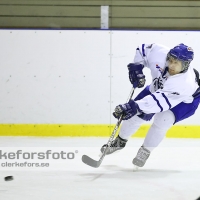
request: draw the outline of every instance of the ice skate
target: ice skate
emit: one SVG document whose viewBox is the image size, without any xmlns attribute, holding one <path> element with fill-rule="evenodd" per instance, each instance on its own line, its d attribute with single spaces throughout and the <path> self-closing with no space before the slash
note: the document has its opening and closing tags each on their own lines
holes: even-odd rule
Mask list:
<svg viewBox="0 0 200 200">
<path fill-rule="evenodd" d="M 127 140 L 123 139 L 119 136 L 118 135 L 115 139 L 115 140 L 112 141 L 111 144 L 110 148 L 108 149 L 106 155 L 111 154 L 119 150 L 120 150 L 125 147 Z M 102 146 L 101 149 L 101 153 L 103 153 L 107 145 L 108 144 L 106 144 Z"/>
<path fill-rule="evenodd" d="M 143 167 L 146 162 L 146 161 L 150 155 L 150 151 L 145 148 L 142 146 L 141 147 L 138 151 L 138 152 L 136 156 L 133 160 L 132 162 L 135 166 L 139 167 Z"/>
</svg>

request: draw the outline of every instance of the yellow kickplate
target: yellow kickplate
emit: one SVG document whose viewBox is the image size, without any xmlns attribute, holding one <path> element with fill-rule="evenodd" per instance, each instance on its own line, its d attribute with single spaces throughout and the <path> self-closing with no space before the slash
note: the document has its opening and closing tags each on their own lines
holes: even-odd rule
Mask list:
<svg viewBox="0 0 200 200">
<path fill-rule="evenodd" d="M 112 131 L 113 131 L 114 125 L 107 125 L 83 124 L 85 125 L 77 124 L 23 124 L 0 124 L 0 136 L 32 136 L 47 137 L 45 136 L 54 137 L 60 137 L 64 136 L 75 137 L 81 136 L 82 137 L 109 137 Z M 200 138 L 200 126 L 173 126 L 167 133 L 166 137 L 171 138 Z M 147 133 L 149 128 L 150 128 L 150 125 L 144 125 L 139 128 L 139 129 L 134 135 L 133 137 L 145 137 L 146 133 Z"/>
</svg>

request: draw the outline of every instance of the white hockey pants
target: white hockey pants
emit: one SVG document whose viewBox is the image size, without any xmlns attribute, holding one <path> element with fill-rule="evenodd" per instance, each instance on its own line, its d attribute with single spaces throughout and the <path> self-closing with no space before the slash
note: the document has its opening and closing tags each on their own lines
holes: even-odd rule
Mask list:
<svg viewBox="0 0 200 200">
<path fill-rule="evenodd" d="M 158 146 L 165 136 L 170 127 L 173 126 L 174 120 L 175 122 L 175 117 L 173 113 L 169 110 L 163 112 L 155 114 L 153 123 L 150 128 L 145 138 L 143 145 L 146 148 L 151 151 L 156 147 Z M 137 116 L 135 116 L 128 120 L 124 120 L 121 127 L 119 134 L 120 137 L 128 140 L 130 136 L 134 134 L 145 121 Z"/>
</svg>

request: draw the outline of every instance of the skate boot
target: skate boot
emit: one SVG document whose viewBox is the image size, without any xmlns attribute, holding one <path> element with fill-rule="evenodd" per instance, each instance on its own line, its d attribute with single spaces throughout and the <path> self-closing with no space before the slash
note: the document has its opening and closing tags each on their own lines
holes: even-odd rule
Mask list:
<svg viewBox="0 0 200 200">
<path fill-rule="evenodd" d="M 111 148 L 107 149 L 106 155 L 111 154 L 116 151 L 120 150 L 125 147 L 127 140 L 123 139 L 118 135 L 111 143 L 110 147 Z M 107 145 L 108 144 L 106 144 L 102 146 L 101 149 L 101 153 L 103 153 Z"/>
<path fill-rule="evenodd" d="M 142 146 L 141 147 L 138 151 L 137 155 L 136 156 L 133 160 L 132 163 L 137 166 L 139 167 L 143 167 L 146 161 L 150 155 L 150 151 L 145 148 Z"/>
</svg>

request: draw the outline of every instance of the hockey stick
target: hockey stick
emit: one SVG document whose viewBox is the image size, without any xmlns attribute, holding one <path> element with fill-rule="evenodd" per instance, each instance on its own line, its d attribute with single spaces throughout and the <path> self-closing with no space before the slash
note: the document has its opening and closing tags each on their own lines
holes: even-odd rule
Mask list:
<svg viewBox="0 0 200 200">
<path fill-rule="evenodd" d="M 111 143 L 112 142 L 115 135 L 122 121 L 123 115 L 123 113 L 118 120 L 117 124 L 116 124 L 114 129 L 109 139 L 105 149 L 100 158 L 98 161 L 94 160 L 88 156 L 87 155 L 83 155 L 82 157 L 82 161 L 86 164 L 92 167 L 97 168 L 100 166 L 107 152 L 110 147 Z M 135 88 L 132 88 L 131 92 L 127 101 L 127 103 L 129 102 L 132 97 L 134 93 Z"/>
</svg>

